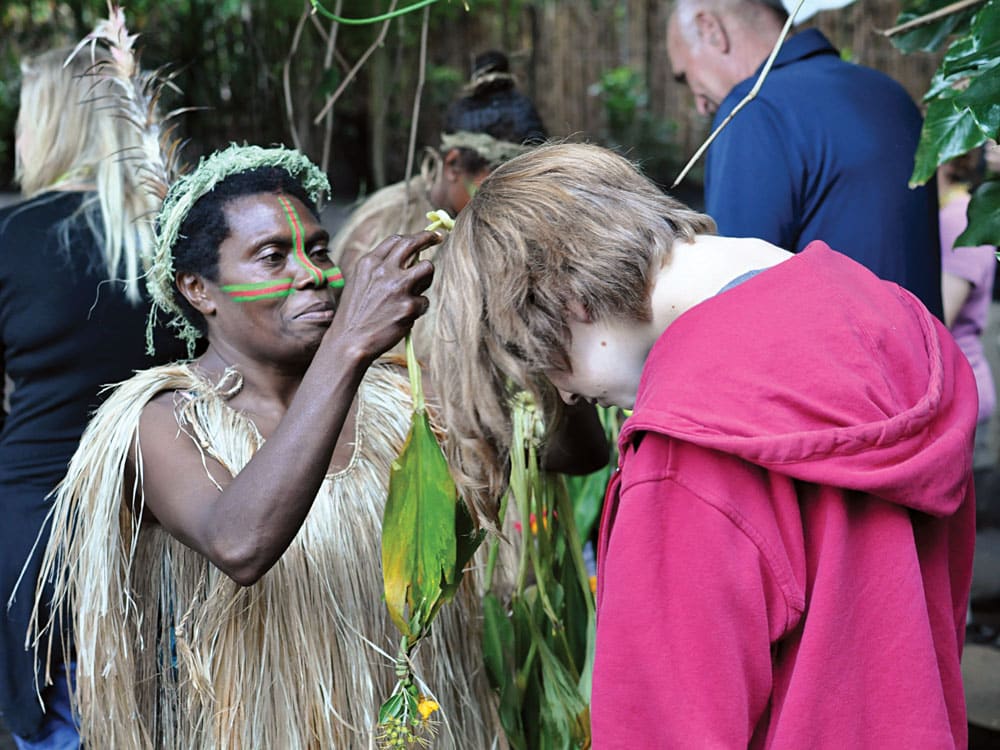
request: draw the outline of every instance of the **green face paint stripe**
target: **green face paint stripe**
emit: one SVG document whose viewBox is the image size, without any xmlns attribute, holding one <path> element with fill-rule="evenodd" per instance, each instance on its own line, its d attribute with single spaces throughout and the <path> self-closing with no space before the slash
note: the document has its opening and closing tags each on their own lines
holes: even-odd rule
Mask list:
<svg viewBox="0 0 1000 750">
<path fill-rule="evenodd" d="M 294 283 L 292 278 L 281 279 L 250 283 L 225 285 L 220 288 L 227 293 L 262 290 L 280 286 L 290 286 Z"/>
<path fill-rule="evenodd" d="M 263 295 L 283 293 L 294 291 L 292 284 L 282 284 L 263 287 L 257 290 L 246 290 L 229 293 L 230 297 L 236 300 L 244 298 L 259 298 Z"/>
<path fill-rule="evenodd" d="M 343 287 L 345 282 L 341 270 L 336 266 L 324 271 L 324 277 L 330 286 L 336 288 Z"/>
<path fill-rule="evenodd" d="M 233 298 L 235 302 L 244 302 L 255 301 L 274 298 L 290 296 L 295 290 L 290 287 L 282 290 L 272 292 L 249 295 L 241 296 L 234 296 Z"/>
<path fill-rule="evenodd" d="M 304 241 L 300 218 L 295 209 L 284 196 L 278 195 L 278 199 L 284 208 L 289 226 L 292 232 L 295 257 L 304 268 L 310 273 L 315 283 L 321 284 L 324 280 L 323 270 L 316 266 L 307 256 L 305 252 Z"/>
</svg>

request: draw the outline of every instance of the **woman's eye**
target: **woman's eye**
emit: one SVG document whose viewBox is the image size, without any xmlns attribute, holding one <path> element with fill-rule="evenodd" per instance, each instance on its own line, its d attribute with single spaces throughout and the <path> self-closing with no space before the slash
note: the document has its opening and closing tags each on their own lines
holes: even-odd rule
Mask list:
<svg viewBox="0 0 1000 750">
<path fill-rule="evenodd" d="M 284 265 L 285 259 L 285 254 L 274 250 L 270 250 L 261 253 L 258 257 L 258 260 L 265 265 L 275 267 Z"/>
</svg>

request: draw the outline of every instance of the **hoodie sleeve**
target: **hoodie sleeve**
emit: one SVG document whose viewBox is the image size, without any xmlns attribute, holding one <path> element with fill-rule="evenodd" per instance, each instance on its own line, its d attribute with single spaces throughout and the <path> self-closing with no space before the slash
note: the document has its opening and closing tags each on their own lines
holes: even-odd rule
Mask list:
<svg viewBox="0 0 1000 750">
<path fill-rule="evenodd" d="M 730 467 L 731 458 L 659 435 L 647 433 L 636 456 L 626 457 L 620 500 L 609 511 L 599 570 L 599 597 L 592 711 L 595 748 L 746 748 L 767 708 L 772 685 L 771 644 L 788 628 L 792 615 L 773 573 L 765 538 L 739 513 L 745 502 L 766 502 L 766 476 L 745 465 Z M 684 477 L 693 470 L 725 477 L 739 497 L 693 491 Z"/>
</svg>

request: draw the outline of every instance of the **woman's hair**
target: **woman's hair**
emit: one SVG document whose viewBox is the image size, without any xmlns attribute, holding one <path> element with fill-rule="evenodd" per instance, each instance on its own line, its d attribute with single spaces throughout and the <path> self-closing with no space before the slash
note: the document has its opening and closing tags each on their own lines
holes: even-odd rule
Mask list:
<svg viewBox="0 0 1000 750">
<path fill-rule="evenodd" d="M 474 60 L 469 82 L 464 88 L 461 96 L 452 102 L 446 113 L 444 128 L 445 134 L 460 131 L 485 133 L 499 140 L 520 144 L 537 144 L 547 140 L 547 133 L 541 118 L 532 101 L 518 90 L 515 77 L 510 73 L 509 61 L 502 52 L 491 50 L 478 55 Z"/>
<path fill-rule="evenodd" d="M 491 50 L 478 55 L 473 62 L 469 81 L 446 111 L 443 132 L 445 142 L 440 150 L 447 151 L 448 136 L 456 134 L 489 136 L 496 144 L 487 144 L 481 148 L 463 145 L 458 146 L 460 167 L 467 173 L 474 174 L 493 167 L 507 158 L 504 152 L 524 150 L 515 147 L 540 144 L 547 139 L 547 131 L 532 100 L 518 90 L 516 80 L 511 73 L 508 58 L 501 51 Z M 432 158 L 424 162 L 423 173 L 429 184 L 433 182 L 439 164 Z"/>
<path fill-rule="evenodd" d="M 233 201 L 246 196 L 266 193 L 290 195 L 301 201 L 318 220 L 319 213 L 316 205 L 303 185 L 284 169 L 277 167 L 260 167 L 228 176 L 195 202 L 182 223 L 178 237 L 171 250 L 174 273 L 192 272 L 212 281 L 218 281 L 219 246 L 231 234 L 224 208 Z M 203 315 L 192 306 L 175 285 L 172 289 L 174 302 L 203 337 L 207 332 L 207 326 Z"/>
<path fill-rule="evenodd" d="M 138 301 L 141 296 L 140 279 L 144 273 L 152 240 L 151 217 L 159 202 L 140 183 L 134 167 L 129 163 L 140 143 L 138 131 L 122 117 L 117 115 L 110 83 L 89 74 L 95 59 L 105 59 L 108 53 L 98 50 L 93 60 L 88 52 L 81 52 L 68 61 L 71 49 L 56 49 L 23 61 L 19 114 L 16 127 L 17 146 L 15 175 L 26 198 L 67 183 L 93 183 L 96 190 L 85 198 L 80 210 L 102 247 L 108 279 L 123 281 L 128 299 Z"/>
<path fill-rule="evenodd" d="M 495 504 L 506 484 L 510 432 L 509 399 L 516 390 L 527 389 L 542 406 L 550 425 L 559 417 L 559 403 L 554 389 L 541 374 L 548 369 L 569 367 L 567 308 L 580 303 L 594 321 L 616 318 L 650 320 L 650 294 L 655 275 L 669 259 L 672 243 L 715 231 L 714 221 L 664 194 L 628 160 L 605 148 L 581 144 L 553 144 L 539 147 L 498 167 L 482 184 L 437 255 L 434 306 L 435 323 L 430 364 L 437 391 L 442 397 L 448 459 L 464 497 L 483 517 L 495 517 Z"/>
</svg>

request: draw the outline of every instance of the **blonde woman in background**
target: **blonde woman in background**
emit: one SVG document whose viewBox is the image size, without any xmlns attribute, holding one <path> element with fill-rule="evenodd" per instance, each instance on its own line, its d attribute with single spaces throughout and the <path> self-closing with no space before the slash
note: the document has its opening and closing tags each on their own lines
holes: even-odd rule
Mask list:
<svg viewBox="0 0 1000 750">
<path fill-rule="evenodd" d="M 0 719 L 13 732 L 18 748 L 72 748 L 80 746 L 65 692 L 72 675 L 72 654 L 53 653 L 53 664 L 66 662 L 66 676 L 37 696 L 33 655 L 24 645 L 42 544 L 32 551 L 49 508 L 48 495 L 63 476 L 103 385 L 125 379 L 134 370 L 157 363 L 145 355 L 144 327 L 148 311 L 142 281 L 151 234 L 147 216 L 157 204 L 138 183 L 129 166 L 130 152 L 140 147 L 136 131 L 108 105 L 109 87 L 88 74 L 95 60 L 83 53 L 66 64 L 70 49 L 55 49 L 24 61 L 16 139 L 16 175 L 24 200 L 0 211 L 0 368 L 11 384 L 9 410 L 0 413 L 0 501 L 4 514 L 0 543 L 4 551 L 0 565 Z M 159 362 L 182 355 L 183 348 L 167 336 L 157 348 Z"/>
</svg>

